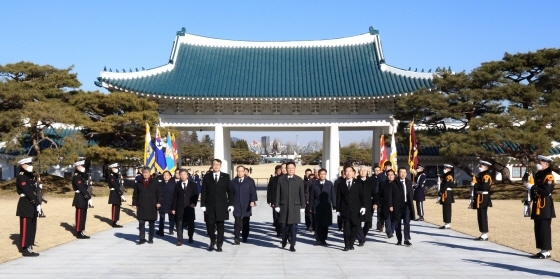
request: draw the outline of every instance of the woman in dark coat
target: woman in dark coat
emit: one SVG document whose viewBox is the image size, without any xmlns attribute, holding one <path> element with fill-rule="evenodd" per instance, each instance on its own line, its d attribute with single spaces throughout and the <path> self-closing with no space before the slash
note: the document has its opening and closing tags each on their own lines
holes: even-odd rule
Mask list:
<svg viewBox="0 0 560 279">
<path fill-rule="evenodd" d="M 137 210 L 137 218 L 139 222 L 139 240 L 138 245 L 146 243 L 145 234 L 145 222 L 148 221 L 149 225 L 149 236 L 148 243 L 152 244 L 155 230 L 155 221 L 158 215 L 157 211 L 161 205 L 162 197 L 159 185 L 159 180 L 151 178 L 150 173 L 150 168 L 145 166 L 142 170 L 142 179 L 140 182 L 136 182 L 133 195 L 132 202 L 133 208 Z"/>
<path fill-rule="evenodd" d="M 332 211 L 336 205 L 336 194 L 334 184 L 330 181 L 326 180 L 327 171 L 324 169 L 320 169 L 318 173 L 319 177 L 310 187 L 310 195 L 309 200 L 311 211 L 314 216 L 316 223 L 315 233 L 316 243 L 319 245 L 327 245 L 326 241 L 328 234 L 328 228 L 332 223 Z"/>
<path fill-rule="evenodd" d="M 163 200 L 162 198 L 161 206 L 159 210 L 159 228 L 156 234 L 160 236 L 164 236 L 164 230 L 165 216 L 168 215 L 169 225 L 169 234 L 173 234 L 174 229 L 175 225 L 175 220 L 174 216 L 171 211 L 172 203 L 175 190 L 176 181 L 172 177 L 171 173 L 168 171 L 163 172 L 163 180 L 160 184 L 160 190 Z"/>
</svg>

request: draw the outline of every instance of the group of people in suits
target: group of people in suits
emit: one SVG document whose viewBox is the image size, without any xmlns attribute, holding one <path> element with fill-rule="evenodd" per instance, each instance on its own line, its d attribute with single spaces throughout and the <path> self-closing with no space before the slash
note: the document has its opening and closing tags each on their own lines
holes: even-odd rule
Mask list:
<svg viewBox="0 0 560 279">
<path fill-rule="evenodd" d="M 307 229 L 314 232 L 317 245 L 327 245 L 328 232 L 335 213 L 344 237 L 344 251 L 353 250 L 356 239 L 359 246 L 363 246 L 369 231 L 373 226 L 373 214 L 377 209 L 377 230 L 382 232 L 384 228 L 388 238 L 397 237 L 397 245 L 411 246 L 410 220 L 422 221 L 424 216 L 423 203 L 425 199 L 424 190 L 425 179 L 424 166 L 419 165 L 414 172 L 415 182 L 408 179 L 407 169 L 400 167 L 396 173 L 388 160 L 383 166 L 383 171 L 378 167 L 374 167 L 372 176 L 368 176 L 366 167 L 360 165 L 357 176 L 353 166 L 345 166 L 339 178 L 332 182 L 326 179 L 327 171 L 319 167 L 306 171 L 307 176 L 303 179 L 295 174 L 296 165 L 293 161 L 275 167 L 275 175 L 270 179 L 267 190 L 267 203 L 272 209 L 273 225 L 283 249 L 290 243 L 290 250 L 294 253 L 301 213 L 305 213 Z M 210 242 L 207 250 L 221 252 L 224 241 L 224 222 L 228 220 L 230 211 L 234 217 L 234 246 L 248 241 L 252 211 L 257 201 L 256 184 L 248 175 L 247 169 L 241 165 L 236 168 L 236 177 L 232 180 L 227 173 L 221 172 L 221 160 L 213 159 L 211 169 L 203 176 L 201 192 L 184 168 L 176 171 L 174 178 L 169 171 L 163 173 L 161 180 L 151 174 L 151 167 L 142 167 L 141 178 L 136 180 L 132 201 L 139 224 L 139 240 L 136 244 L 153 243 L 154 234 L 163 235 L 165 216 L 169 218 L 169 233 L 177 232 L 177 246 L 183 245 L 183 228 L 188 228 L 188 242 L 193 243 L 195 211 L 200 196 L 201 208 Z M 536 246 L 540 251 L 530 257 L 536 259 L 550 259 L 551 241 L 551 219 L 556 217 L 552 197 L 554 178 L 551 167 L 552 159 L 540 154 L 534 181 L 525 183 L 530 194 Z M 20 217 L 20 245 L 23 256 L 39 256 L 33 249 L 37 226 L 37 217 L 42 211 L 37 195 L 39 185 L 33 172 L 32 157 L 19 160 L 20 171 L 16 181 L 16 192 L 20 195 L 16 215 Z M 488 241 L 488 207 L 492 206 L 489 191 L 493 181 L 490 172 L 491 162 L 480 160 L 479 172 L 473 180 L 472 208 L 476 209 L 480 236 L 474 240 Z M 72 204 L 75 208 L 75 223 L 76 237 L 80 239 L 91 238 L 84 234 L 88 207 L 91 196 L 87 189 L 87 178 L 83 160 L 75 163 L 75 173 L 72 179 L 72 186 L 75 193 Z M 444 164 L 444 180 L 439 182 L 438 201 L 442 206 L 443 224 L 439 229 L 449 229 L 452 215 L 454 172 L 452 165 Z M 112 227 L 123 227 L 118 224 L 121 204 L 126 200 L 120 188 L 119 167 L 117 163 L 109 165 L 110 173 L 107 180 L 110 189 L 108 202 L 111 206 Z M 159 230 L 155 234 L 155 224 L 159 214 Z M 146 239 L 146 221 L 149 231 Z M 419 218 L 415 219 L 415 208 Z"/>
</svg>

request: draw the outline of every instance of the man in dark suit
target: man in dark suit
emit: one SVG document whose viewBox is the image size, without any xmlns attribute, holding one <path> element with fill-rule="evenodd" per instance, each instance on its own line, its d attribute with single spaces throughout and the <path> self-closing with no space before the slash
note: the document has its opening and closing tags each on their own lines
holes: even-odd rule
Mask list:
<svg viewBox="0 0 560 279">
<path fill-rule="evenodd" d="M 381 190 L 383 184 L 387 181 L 388 177 L 388 171 L 393 169 L 392 168 L 392 162 L 390 161 L 385 161 L 383 165 L 383 171 L 379 170 L 377 176 L 377 183 L 376 188 L 378 193 L 379 193 L 383 190 Z M 390 223 L 390 219 L 380 219 L 380 217 L 388 218 L 387 217 L 382 215 L 381 217 L 379 213 L 378 212 L 377 224 L 377 228 L 379 232 L 383 232 L 384 227 L 389 223 Z M 378 208 L 382 206 L 383 200 L 383 195 L 378 195 L 379 199 L 378 200 Z M 395 232 L 390 229 L 388 230 L 392 231 L 390 234 L 392 235 L 393 232 Z M 393 174 L 394 178 L 396 176 L 393 170 Z M 386 229 L 386 232 L 389 236 L 389 234 Z M 376 172 L 375 168 L 373 172 Z"/>
<path fill-rule="evenodd" d="M 344 184 L 346 180 L 345 172 L 346 171 L 342 170 L 340 175 L 334 182 L 335 193 L 338 193 L 338 188 L 339 184 Z M 337 214 L 337 225 L 338 231 L 342 231 L 342 221 L 341 216 Z"/>
<path fill-rule="evenodd" d="M 274 208 L 276 197 L 278 181 L 279 178 L 282 174 L 282 165 L 277 165 L 275 168 L 275 176 L 271 177 L 268 184 L 267 189 L 267 201 L 268 205 L 272 208 L 273 218 L 273 225 L 277 234 L 277 236 L 281 236 L 281 231 L 280 226 L 278 222 L 278 214 L 274 209 Z"/>
<path fill-rule="evenodd" d="M 229 212 L 233 211 L 233 204 L 231 182 L 230 176 L 226 173 L 220 171 L 222 163 L 221 159 L 212 159 L 212 171 L 207 172 L 203 178 L 203 182 L 201 202 L 201 210 L 205 213 L 205 217 L 207 233 L 210 238 L 210 244 L 208 250 L 213 251 L 216 245 L 216 252 L 222 252 L 222 247 L 224 239 L 224 221 L 229 219 Z"/>
<path fill-rule="evenodd" d="M 316 242 L 319 245 L 327 245 L 326 241 L 328 234 L 328 229 L 332 222 L 332 212 L 336 205 L 336 194 L 333 183 L 326 179 L 327 173 L 326 169 L 320 169 L 318 172 L 318 179 L 314 181 L 310 188 L 310 213 L 314 214 L 314 219 L 316 223 L 316 228 L 315 232 Z"/>
<path fill-rule="evenodd" d="M 288 230 L 290 230 L 290 251 L 295 252 L 296 235 L 297 231 L 297 226 L 301 221 L 300 213 L 305 211 L 306 202 L 304 188 L 304 183 L 301 177 L 295 175 L 295 164 L 293 161 L 286 163 L 287 174 L 280 177 L 278 181 L 275 209 L 278 214 L 279 212 L 279 222 L 282 229 L 282 248 L 285 248 L 288 238 Z"/>
<path fill-rule="evenodd" d="M 407 177 L 407 169 L 402 167 L 397 171 L 399 172 L 397 182 L 398 188 L 393 188 L 392 195 L 392 207 L 390 207 L 390 211 L 392 211 L 392 219 L 396 232 L 398 242 L 397 245 L 402 245 L 402 239 L 403 237 L 401 229 L 401 221 L 403 222 L 404 228 L 404 245 L 411 246 L 410 239 L 410 220 L 414 218 L 415 215 L 413 203 L 413 194 L 412 183 Z"/>
<path fill-rule="evenodd" d="M 336 200 L 337 204 L 336 208 L 337 214 L 341 216 L 343 227 L 344 242 L 345 246 L 343 251 L 354 250 L 354 241 L 356 240 L 357 232 L 360 222 L 360 217 L 365 214 L 363 187 L 362 183 L 357 182 L 354 178 L 355 174 L 355 169 L 351 166 L 345 166 L 344 168 L 346 179 L 344 182 L 340 182 L 338 186 Z"/>
<path fill-rule="evenodd" d="M 234 245 L 240 245 L 240 234 L 242 230 L 242 241 L 246 244 L 248 237 L 250 228 L 249 224 L 252 213 L 252 209 L 255 205 L 256 197 L 256 187 L 254 181 L 247 176 L 246 173 L 247 168 L 243 166 L 236 167 L 237 177 L 231 181 L 233 206 L 234 206 L 233 215 L 235 220 L 234 225 Z"/>
<path fill-rule="evenodd" d="M 178 238 L 177 246 L 181 246 L 183 243 L 183 236 L 184 222 L 188 230 L 189 243 L 193 243 L 195 212 L 195 208 L 198 201 L 198 196 L 199 196 L 197 184 L 189 179 L 187 170 L 181 168 L 180 173 L 180 181 L 176 183 L 172 200 L 171 208 L 171 212 L 175 218 L 175 222 L 177 226 L 177 240 Z"/>
<path fill-rule="evenodd" d="M 375 192 L 375 185 L 377 182 L 377 176 L 367 177 L 367 170 L 366 166 L 362 165 L 359 168 L 359 175 L 356 180 L 361 183 L 363 188 L 364 194 L 364 206 L 366 210 L 365 214 L 361 216 L 361 222 L 365 222 L 362 228 L 361 226 L 358 227 L 357 236 L 359 242 L 358 246 L 363 246 L 366 240 L 367 235 L 372 226 L 373 210 L 374 210 L 373 205 L 377 203 L 377 195 Z"/>
<path fill-rule="evenodd" d="M 155 222 L 158 216 L 157 210 L 160 208 L 162 199 L 163 199 L 160 189 L 160 183 L 157 178 L 150 175 L 151 168 L 147 166 L 142 168 L 142 179 L 140 182 L 136 182 L 135 185 L 132 200 L 133 209 L 137 209 L 137 218 L 139 222 L 139 240 L 137 244 L 140 245 L 146 243 L 145 232 L 145 223 L 148 222 L 149 230 L 148 243 L 152 245 L 155 231 Z"/>
</svg>

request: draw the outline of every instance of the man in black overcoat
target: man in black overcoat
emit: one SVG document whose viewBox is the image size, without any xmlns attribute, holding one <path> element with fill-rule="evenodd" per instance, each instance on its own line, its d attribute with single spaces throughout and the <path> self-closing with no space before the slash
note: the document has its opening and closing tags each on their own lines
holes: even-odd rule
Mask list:
<svg viewBox="0 0 560 279">
<path fill-rule="evenodd" d="M 381 219 L 384 224 L 381 228 L 381 232 L 384 225 L 385 231 L 388 238 L 393 238 L 395 230 L 391 217 L 391 212 L 390 207 L 392 207 L 392 191 L 398 187 L 397 183 L 395 180 L 395 173 L 391 168 L 383 173 L 386 180 L 379 184 L 379 196 L 377 208 L 378 208 L 378 215 Z"/>
<path fill-rule="evenodd" d="M 288 237 L 288 229 L 290 232 L 290 252 L 296 252 L 295 247 L 297 231 L 297 227 L 301 220 L 300 212 L 301 213 L 305 212 L 306 203 L 303 179 L 295 174 L 295 163 L 292 161 L 286 164 L 287 174 L 280 177 L 278 181 L 275 209 L 279 214 L 279 220 L 282 230 L 282 248 L 286 248 Z"/>
<path fill-rule="evenodd" d="M 338 187 L 340 183 L 344 184 L 346 180 L 345 172 L 346 171 L 342 170 L 339 177 L 333 182 L 335 193 L 338 193 Z M 337 225 L 338 231 L 342 231 L 342 221 L 341 216 L 337 214 Z"/>
<path fill-rule="evenodd" d="M 161 206 L 162 196 L 159 185 L 160 183 L 156 177 L 151 177 L 150 172 L 150 168 L 146 166 L 142 168 L 142 180 L 135 183 L 132 201 L 133 208 L 137 210 L 137 218 L 139 222 L 139 240 L 138 245 L 146 243 L 145 232 L 145 223 L 148 222 L 149 226 L 149 234 L 148 243 L 152 245 L 155 231 L 155 222 L 158 216 L 158 210 Z"/>
<path fill-rule="evenodd" d="M 252 209 L 255 205 L 257 195 L 254 180 L 250 179 L 246 174 L 247 167 L 242 166 L 237 166 L 236 171 L 238 176 L 231 181 L 233 206 L 234 206 L 233 215 L 235 220 L 234 223 L 234 245 L 240 245 L 240 234 L 242 231 L 242 241 L 246 243 L 249 235 L 250 227 L 249 223 L 252 213 Z"/>
<path fill-rule="evenodd" d="M 277 236 L 281 236 L 281 230 L 280 226 L 278 222 L 278 214 L 274 209 L 274 208 L 276 197 L 278 181 L 279 178 L 282 174 L 282 167 L 283 165 L 285 170 L 285 164 L 281 165 L 277 165 L 275 168 L 275 176 L 271 177 L 268 184 L 267 189 L 267 201 L 268 205 L 272 208 L 273 218 L 273 225 L 277 234 Z"/>
<path fill-rule="evenodd" d="M 20 171 L 16 179 L 16 189 L 17 193 L 20 197 L 17 206 L 16 214 L 20 219 L 20 244 L 22 256 L 33 257 L 40 255 L 32 250 L 35 240 L 37 225 L 37 217 L 39 212 L 41 212 L 41 208 L 39 200 L 36 194 L 36 183 L 32 180 L 33 174 L 32 158 L 30 157 L 19 160 Z"/>
<path fill-rule="evenodd" d="M 398 187 L 392 189 L 392 203 L 389 209 L 392 213 L 392 217 L 393 225 L 395 228 L 397 239 L 398 240 L 397 245 L 402 245 L 403 234 L 401 228 L 401 220 L 404 227 L 404 246 L 411 246 L 410 239 L 411 241 L 410 232 L 410 220 L 414 219 L 415 213 L 413 203 L 413 193 L 412 182 L 407 177 L 407 172 L 406 168 L 402 167 L 398 169 L 399 175 L 397 182 Z"/>
<path fill-rule="evenodd" d="M 367 177 L 367 167 L 362 164 L 359 168 L 359 175 L 356 180 L 361 183 L 363 188 L 364 194 L 364 206 L 366 210 L 365 214 L 361 216 L 361 222 L 364 222 L 363 228 L 360 223 L 357 233 L 357 238 L 359 242 L 358 246 L 363 246 L 366 240 L 367 235 L 372 226 L 373 211 L 374 211 L 373 205 L 377 203 L 377 194 L 375 190 L 375 185 L 377 182 L 377 176 Z"/>
<path fill-rule="evenodd" d="M 205 217 L 207 233 L 210 238 L 210 244 L 208 250 L 213 251 L 215 247 L 217 252 L 222 252 L 222 247 L 224 239 L 224 221 L 229 219 L 229 212 L 233 211 L 233 205 L 231 184 L 231 180 L 229 174 L 220 171 L 222 163 L 220 159 L 212 159 L 212 171 L 207 172 L 203 178 L 203 182 L 201 202 L 201 210 L 205 213 Z"/>
<path fill-rule="evenodd" d="M 366 210 L 363 192 L 363 184 L 354 179 L 355 173 L 353 166 L 345 166 L 344 168 L 346 180 L 338 184 L 337 195 L 336 200 L 337 204 L 336 208 L 337 214 L 341 216 L 343 227 L 344 242 L 345 246 L 343 251 L 354 250 L 354 241 L 356 240 L 357 232 L 360 223 L 361 215 L 364 215 Z"/>
<path fill-rule="evenodd" d="M 193 238 L 195 226 L 195 208 L 198 201 L 198 197 L 199 195 L 196 183 L 189 179 L 187 170 L 181 169 L 179 174 L 180 178 L 179 182 L 175 183 L 175 188 L 172 200 L 171 211 L 175 219 L 177 227 L 177 240 L 178 238 L 177 246 L 183 245 L 183 232 L 184 226 L 183 222 L 186 222 L 186 226 L 188 230 L 189 243 L 193 243 Z"/>
<path fill-rule="evenodd" d="M 327 245 L 326 241 L 328 234 L 328 229 L 332 222 L 332 210 L 334 210 L 336 205 L 336 194 L 333 183 L 326 179 L 327 173 L 326 169 L 320 169 L 318 172 L 318 177 L 310 188 L 310 209 L 316 222 L 315 236 L 317 245 Z"/>
<path fill-rule="evenodd" d="M 85 235 L 83 232 L 85 229 L 87 214 L 89 203 L 91 196 L 88 191 L 87 178 L 86 170 L 84 166 L 86 160 L 82 160 L 75 163 L 75 171 L 72 182 L 73 189 L 75 193 L 72 205 L 76 208 L 75 220 L 76 236 L 79 239 L 89 239 L 90 237 Z"/>
<path fill-rule="evenodd" d="M 116 227 L 119 228 L 123 225 L 119 225 L 118 222 L 120 218 L 120 211 L 121 205 L 123 200 L 125 200 L 123 194 L 121 190 L 121 180 L 120 182 L 121 177 L 119 173 L 118 163 L 113 163 L 107 167 L 109 167 L 110 172 L 107 178 L 108 186 L 110 189 L 108 201 L 108 204 L 111 204 L 111 215 L 112 227 Z"/>
</svg>

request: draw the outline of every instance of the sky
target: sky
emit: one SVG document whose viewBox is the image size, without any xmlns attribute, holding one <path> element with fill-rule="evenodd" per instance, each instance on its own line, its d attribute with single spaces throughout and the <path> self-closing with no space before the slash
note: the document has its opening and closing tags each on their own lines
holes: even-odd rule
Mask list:
<svg viewBox="0 0 560 279">
<path fill-rule="evenodd" d="M 544 48 L 560 48 L 560 1 L 486 1 L 479 0 L 463 1 L 349 1 L 319 0 L 297 1 L 290 0 L 170 1 L 24 1 L 3 1 L 0 11 L 0 65 L 24 61 L 64 68 L 72 66 L 82 85 L 83 90 L 108 92 L 92 84 L 104 67 L 115 69 L 153 68 L 167 63 L 176 31 L 185 26 L 187 33 L 224 39 L 262 41 L 313 40 L 346 37 L 366 33 L 370 25 L 379 30 L 386 63 L 401 68 L 433 70 L 438 67 L 449 67 L 456 72 L 473 70 L 483 62 L 501 59 L 505 53 L 526 52 Z M 253 141 L 264 135 L 281 138 L 295 143 L 296 133 L 301 146 L 310 141 L 323 139 L 319 132 L 234 132 L 231 136 Z M 371 137 L 371 132 L 340 132 L 341 145 Z"/>
</svg>

